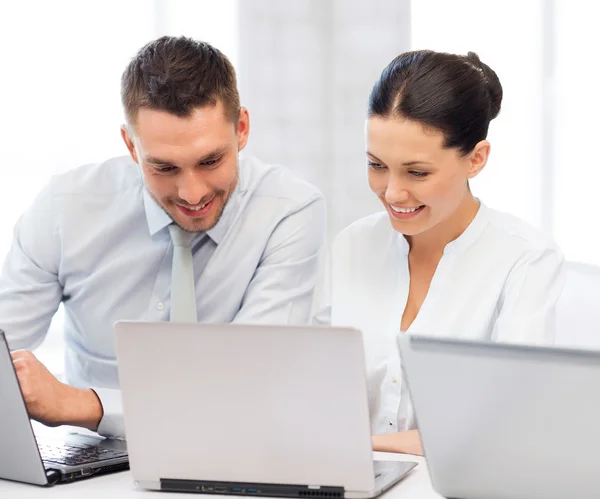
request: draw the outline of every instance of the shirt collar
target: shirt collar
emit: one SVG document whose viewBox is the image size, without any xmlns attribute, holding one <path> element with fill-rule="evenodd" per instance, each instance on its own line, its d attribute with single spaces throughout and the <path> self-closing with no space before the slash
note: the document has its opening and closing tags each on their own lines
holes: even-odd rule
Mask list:
<svg viewBox="0 0 600 499">
<path fill-rule="evenodd" d="M 172 223 L 172 219 L 153 198 L 144 186 L 143 195 L 144 207 L 150 235 L 153 236 L 160 231 Z"/>
<path fill-rule="evenodd" d="M 238 211 L 240 203 L 240 179 L 238 182 L 225 207 L 217 224 L 205 233 L 218 245 L 222 240 L 230 226 L 234 216 Z"/>
<path fill-rule="evenodd" d="M 480 206 L 475 216 L 469 225 L 459 237 L 447 244 L 444 250 L 444 253 L 459 252 L 465 249 L 478 239 L 487 225 L 489 216 L 487 207 L 478 199 Z"/>
<path fill-rule="evenodd" d="M 205 233 L 217 244 L 220 243 L 226 233 L 241 205 L 241 194 L 247 190 L 248 177 L 244 165 L 245 161 L 242 158 L 239 163 L 239 177 L 238 182 L 226 205 L 218 222 L 214 227 Z M 143 195 L 144 207 L 150 235 L 153 236 L 174 222 L 172 219 L 154 199 L 144 186 Z M 204 231 L 198 235 L 204 234 Z"/>
</svg>

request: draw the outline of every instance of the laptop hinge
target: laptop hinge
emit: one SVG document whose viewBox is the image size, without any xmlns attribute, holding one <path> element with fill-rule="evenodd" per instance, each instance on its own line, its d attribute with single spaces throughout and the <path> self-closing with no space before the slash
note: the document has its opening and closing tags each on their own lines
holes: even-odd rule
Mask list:
<svg viewBox="0 0 600 499">
<path fill-rule="evenodd" d="M 230 482 L 203 480 L 193 480 L 160 478 L 161 490 L 168 491 L 193 492 L 197 493 L 239 495 L 274 497 L 312 498 L 319 499 L 342 499 L 345 497 L 344 492 L 344 487 L 328 486 L 272 484 L 268 483 L 236 482 Z"/>
</svg>

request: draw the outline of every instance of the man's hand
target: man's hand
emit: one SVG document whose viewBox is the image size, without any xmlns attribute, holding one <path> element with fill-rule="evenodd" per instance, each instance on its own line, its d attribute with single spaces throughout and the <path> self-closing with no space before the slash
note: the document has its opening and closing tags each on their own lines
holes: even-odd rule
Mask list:
<svg viewBox="0 0 600 499">
<path fill-rule="evenodd" d="M 69 425 L 80 426 L 95 431 L 103 415 L 102 405 L 94 391 L 90 389 L 79 389 L 60 382 L 31 352 L 24 350 L 12 351 L 11 355 L 21 389 L 30 417 L 48 426 Z"/>
</svg>

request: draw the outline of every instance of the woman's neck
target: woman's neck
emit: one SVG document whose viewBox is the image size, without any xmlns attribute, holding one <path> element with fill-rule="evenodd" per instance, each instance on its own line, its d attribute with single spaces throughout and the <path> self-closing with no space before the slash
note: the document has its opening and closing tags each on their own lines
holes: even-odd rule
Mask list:
<svg viewBox="0 0 600 499">
<path fill-rule="evenodd" d="M 414 236 L 405 236 L 410 246 L 410 253 L 414 255 L 418 254 L 424 256 L 434 254 L 442 254 L 447 244 L 456 239 L 464 232 L 474 219 L 480 207 L 479 202 L 469 191 L 464 199 L 452 215 L 447 219 L 430 229 L 421 234 Z"/>
</svg>

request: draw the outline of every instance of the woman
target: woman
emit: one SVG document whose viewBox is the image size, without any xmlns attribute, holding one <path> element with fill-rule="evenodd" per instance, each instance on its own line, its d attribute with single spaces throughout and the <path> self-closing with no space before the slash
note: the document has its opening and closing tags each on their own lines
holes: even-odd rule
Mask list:
<svg viewBox="0 0 600 499">
<path fill-rule="evenodd" d="M 473 195 L 468 182 L 482 171 L 490 154 L 490 144 L 486 139 L 489 122 L 499 114 L 503 90 L 496 74 L 473 53 L 463 56 L 425 51 L 402 53 L 385 68 L 370 95 L 366 133 L 369 186 L 383 204 L 385 212 L 361 219 L 344 230 L 334 241 L 322 304 L 315 322 L 354 326 L 363 332 L 366 355 L 374 450 L 422 454 L 422 448 L 402 373 L 396 339 L 398 334 L 424 334 L 467 339 L 542 344 L 553 340 L 554 310 L 564 281 L 563 256 L 557 247 L 537 230 L 517 218 L 488 208 Z"/>
</svg>

